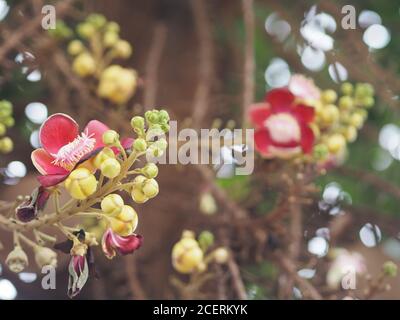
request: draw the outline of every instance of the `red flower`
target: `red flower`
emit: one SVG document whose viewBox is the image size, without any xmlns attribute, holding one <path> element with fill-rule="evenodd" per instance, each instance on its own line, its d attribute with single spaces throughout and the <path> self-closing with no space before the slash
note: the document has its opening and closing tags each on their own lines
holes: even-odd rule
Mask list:
<svg viewBox="0 0 400 320">
<path fill-rule="evenodd" d="M 311 153 L 314 141 L 314 135 L 309 125 L 314 118 L 314 108 L 295 102 L 295 96 L 286 88 L 280 89 L 274 89 L 267 93 L 265 100 L 266 102 L 253 105 L 250 111 L 250 118 L 256 129 L 255 134 L 255 147 L 262 155 L 269 158 L 276 157 L 289 157 L 302 151 L 305 153 Z"/>
<path fill-rule="evenodd" d="M 139 249 L 142 244 L 143 240 L 143 236 L 133 234 L 128 236 L 120 236 L 116 234 L 109 228 L 104 234 L 102 240 L 102 247 L 103 251 L 107 258 L 111 259 L 118 253 L 122 255 L 126 255 L 132 253 L 136 250 Z"/>
<path fill-rule="evenodd" d="M 81 134 L 79 132 L 79 126 L 72 118 L 65 114 L 59 113 L 51 116 L 43 123 L 40 129 L 39 137 L 42 147 L 33 151 L 31 157 L 34 165 L 40 173 L 47 178 L 39 179 L 43 186 L 49 186 L 54 185 L 65 179 L 73 168 L 94 151 L 103 147 L 102 136 L 104 132 L 108 130 L 107 126 L 101 122 L 94 120 L 89 122 Z"/>
</svg>

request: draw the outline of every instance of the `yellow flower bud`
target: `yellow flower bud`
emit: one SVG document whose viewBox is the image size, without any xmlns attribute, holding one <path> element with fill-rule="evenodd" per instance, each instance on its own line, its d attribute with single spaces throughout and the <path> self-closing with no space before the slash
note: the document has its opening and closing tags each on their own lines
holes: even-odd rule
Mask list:
<svg viewBox="0 0 400 320">
<path fill-rule="evenodd" d="M 100 97 L 105 98 L 116 104 L 122 104 L 129 100 L 135 92 L 137 84 L 137 75 L 135 71 L 131 69 L 122 68 L 121 66 L 117 65 L 112 65 L 105 69 L 100 76 L 100 80 L 97 93 Z"/>
<path fill-rule="evenodd" d="M 7 257 L 5 261 L 9 268 L 11 272 L 17 273 L 22 272 L 28 265 L 28 258 L 26 254 L 22 249 L 20 246 L 16 246 L 13 251 L 10 252 Z"/>
<path fill-rule="evenodd" d="M 149 163 L 145 165 L 145 166 L 142 170 L 143 174 L 148 178 L 155 178 L 158 174 L 158 167 L 153 163 Z"/>
<path fill-rule="evenodd" d="M 352 126 L 348 126 L 344 131 L 344 135 L 347 141 L 350 142 L 354 142 L 356 140 L 357 136 L 357 131 L 356 127 Z"/>
<path fill-rule="evenodd" d="M 74 199 L 83 200 L 94 193 L 97 187 L 97 181 L 95 177 L 88 169 L 84 168 L 79 168 L 72 171 L 68 177 L 65 182 L 65 187 L 70 194 Z"/>
<path fill-rule="evenodd" d="M 330 105 L 326 105 L 323 109 L 321 113 L 321 119 L 325 125 L 330 125 L 336 122 L 339 118 L 339 111 L 337 107 L 335 105 L 331 104 Z"/>
<path fill-rule="evenodd" d="M 12 151 L 13 149 L 13 142 L 10 137 L 5 137 L 0 140 L 0 151 L 3 153 L 8 153 Z"/>
<path fill-rule="evenodd" d="M 84 47 L 81 41 L 77 40 L 74 40 L 69 43 L 68 48 L 67 50 L 69 54 L 74 56 L 80 54 L 84 49 Z"/>
<path fill-rule="evenodd" d="M 118 142 L 119 138 L 119 134 L 116 131 L 112 130 L 107 130 L 103 135 L 102 137 L 103 141 L 104 144 L 109 145 L 114 145 Z"/>
<path fill-rule="evenodd" d="M 323 91 L 321 97 L 323 102 L 327 104 L 329 104 L 334 103 L 337 99 L 337 94 L 334 90 L 330 89 Z"/>
<path fill-rule="evenodd" d="M 145 196 L 149 197 L 147 198 L 152 198 L 156 196 L 157 195 L 159 191 L 159 187 L 157 181 L 154 179 L 148 179 L 143 183 L 142 188 L 142 190 Z"/>
<path fill-rule="evenodd" d="M 216 213 L 218 209 L 216 202 L 214 198 L 211 193 L 207 192 L 201 195 L 200 202 L 200 211 L 205 214 L 208 215 L 212 215 Z"/>
<path fill-rule="evenodd" d="M 345 147 L 346 143 L 346 141 L 343 135 L 339 134 L 333 134 L 330 138 L 329 136 L 327 143 L 328 149 L 331 153 L 335 154 L 341 151 Z"/>
<path fill-rule="evenodd" d="M 121 208 L 121 212 L 118 214 L 117 218 L 122 221 L 127 222 L 135 220 L 137 220 L 137 214 L 135 210 L 130 206 L 129 205 L 125 205 Z"/>
<path fill-rule="evenodd" d="M 105 147 L 94 157 L 93 162 L 95 168 L 99 169 L 101 168 L 101 164 L 106 160 L 111 158 L 111 159 L 115 158 L 115 155 L 112 149 L 107 147 Z"/>
<path fill-rule="evenodd" d="M 50 249 L 50 248 L 39 246 L 35 248 L 35 261 L 39 268 L 43 268 L 44 266 L 49 265 L 55 268 L 57 267 L 57 253 Z"/>
<path fill-rule="evenodd" d="M 358 113 L 355 113 L 351 115 L 350 120 L 350 124 L 355 127 L 359 129 L 363 126 L 364 120 L 364 119 L 362 115 Z"/>
<path fill-rule="evenodd" d="M 175 244 L 172 250 L 172 262 L 173 266 L 178 272 L 185 273 L 191 273 L 195 271 L 202 262 L 203 264 L 203 253 L 199 246 L 197 241 L 189 237 L 185 237 Z"/>
<path fill-rule="evenodd" d="M 347 95 L 351 95 L 353 92 L 353 85 L 351 84 L 352 83 L 347 82 L 343 83 L 341 87 L 341 92 L 342 90 L 343 94 Z"/>
<path fill-rule="evenodd" d="M 134 231 L 135 229 L 134 222 L 124 222 L 115 218 L 109 218 L 110 224 L 110 226 L 113 231 L 114 232 L 122 236 L 126 236 L 131 235 Z"/>
<path fill-rule="evenodd" d="M 347 110 L 353 108 L 354 104 L 354 99 L 349 96 L 344 96 L 339 99 L 339 107 L 342 109 Z"/>
<path fill-rule="evenodd" d="M 135 210 L 131 207 L 127 205 L 124 205 L 121 210 L 121 212 L 117 217 L 113 218 L 109 218 L 110 223 L 111 227 L 114 232 L 124 236 L 132 234 L 135 230 L 138 224 L 138 216 Z"/>
<path fill-rule="evenodd" d="M 101 202 L 101 208 L 103 212 L 108 214 L 115 215 L 119 214 L 121 212 L 122 208 L 124 205 L 124 201 L 122 197 L 120 195 L 116 194 L 108 194 Z"/>
<path fill-rule="evenodd" d="M 83 38 L 89 38 L 93 36 L 96 31 L 95 27 L 92 24 L 88 23 L 82 23 L 78 25 L 77 30 L 78 34 Z"/>
<path fill-rule="evenodd" d="M 132 200 L 140 204 L 144 203 L 149 200 L 149 199 L 143 192 L 141 188 L 137 187 L 133 187 L 131 193 Z"/>
<path fill-rule="evenodd" d="M 109 31 L 105 33 L 103 40 L 105 46 L 108 47 L 112 47 L 116 44 L 119 39 L 118 33 Z"/>
<path fill-rule="evenodd" d="M 227 262 L 229 258 L 229 253 L 227 249 L 223 247 L 219 248 L 217 248 L 213 253 L 213 255 L 215 262 L 219 264 L 223 264 Z"/>
<path fill-rule="evenodd" d="M 129 42 L 128 42 L 124 40 L 118 40 L 115 44 L 113 49 L 116 56 L 122 58 L 128 58 L 132 53 L 132 48 Z"/>
<path fill-rule="evenodd" d="M 74 59 L 72 67 L 73 71 L 80 76 L 83 77 L 89 76 L 94 74 L 96 70 L 96 65 L 95 61 L 92 56 L 88 53 L 83 52 L 85 53 L 81 53 Z"/>
<path fill-rule="evenodd" d="M 110 158 L 103 161 L 103 163 L 101 165 L 101 171 L 104 176 L 111 179 L 116 177 L 120 174 L 121 170 L 121 166 L 117 159 L 111 158 Z"/>
<path fill-rule="evenodd" d="M 6 126 L 2 123 L 0 123 L 0 136 L 3 136 L 6 132 Z"/>
</svg>

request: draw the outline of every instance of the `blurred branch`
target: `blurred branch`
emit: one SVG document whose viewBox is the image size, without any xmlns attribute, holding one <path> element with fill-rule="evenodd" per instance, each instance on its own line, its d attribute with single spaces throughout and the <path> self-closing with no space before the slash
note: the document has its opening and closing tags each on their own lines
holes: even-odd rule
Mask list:
<svg viewBox="0 0 400 320">
<path fill-rule="evenodd" d="M 212 31 L 206 9 L 206 1 L 202 0 L 191 0 L 192 11 L 194 18 L 200 47 L 199 48 L 199 65 L 198 63 L 199 81 L 196 90 L 194 101 L 192 116 L 193 120 L 193 127 L 198 128 L 201 124 L 208 110 L 209 110 L 211 86 L 213 82 L 214 58 L 214 51 L 212 37 Z"/>
<path fill-rule="evenodd" d="M 137 275 L 136 261 L 136 257 L 132 255 L 127 255 L 124 260 L 125 270 L 128 278 L 128 282 L 132 295 L 134 299 L 145 300 L 146 298 L 146 294 Z"/>
<path fill-rule="evenodd" d="M 381 191 L 385 192 L 393 196 L 398 199 L 400 199 L 400 187 L 397 186 L 388 181 L 373 173 L 364 171 L 359 169 L 343 166 L 335 169 L 335 173 L 336 172 L 342 175 L 351 177 L 355 178 L 360 181 L 365 182 L 377 189 Z"/>
<path fill-rule="evenodd" d="M 143 103 L 145 111 L 156 105 L 156 100 L 158 84 L 158 74 L 160 63 L 165 45 L 167 37 L 167 27 L 163 23 L 159 23 L 155 26 L 153 38 L 145 68 L 145 86 Z"/>
<path fill-rule="evenodd" d="M 318 291 L 310 282 L 303 278 L 299 276 L 297 272 L 296 267 L 293 262 L 282 253 L 280 252 L 275 252 L 273 256 L 277 259 L 276 260 L 287 273 L 293 277 L 294 281 L 298 283 L 299 286 L 303 288 L 303 290 L 305 290 L 304 294 L 309 295 L 312 299 L 317 300 L 322 300 L 323 298 Z"/>
<path fill-rule="evenodd" d="M 9 37 L 5 38 L 3 43 L 0 47 L 0 61 L 4 60 L 9 51 L 17 46 L 25 39 L 32 36 L 41 26 L 43 15 L 38 15 L 21 26 L 21 27 L 14 31 L 12 33 Z M 62 18 L 65 13 L 70 9 L 70 6 L 77 0 L 65 0 L 63 1 L 58 1 L 55 6 L 55 11 L 56 9 L 58 19 Z"/>
<path fill-rule="evenodd" d="M 243 76 L 243 92 L 242 121 L 245 125 L 248 109 L 254 101 L 255 97 L 255 68 L 254 37 L 255 23 L 253 5 L 253 0 L 242 0 L 242 6 L 244 22 L 245 30 L 245 44 Z"/>
</svg>

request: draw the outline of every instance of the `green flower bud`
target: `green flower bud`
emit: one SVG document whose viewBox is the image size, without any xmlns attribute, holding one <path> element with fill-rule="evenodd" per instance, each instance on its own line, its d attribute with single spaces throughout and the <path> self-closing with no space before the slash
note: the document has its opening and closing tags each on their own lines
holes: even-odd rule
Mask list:
<svg viewBox="0 0 400 320">
<path fill-rule="evenodd" d="M 211 232 L 206 230 L 201 232 L 198 238 L 198 242 L 203 251 L 205 251 L 211 246 L 214 244 L 214 236 Z"/>
<path fill-rule="evenodd" d="M 339 107 L 342 109 L 347 110 L 353 108 L 354 104 L 354 100 L 349 96 L 344 96 L 339 99 Z"/>
<path fill-rule="evenodd" d="M 0 103 L 0 115 L 3 116 L 8 116 L 12 114 L 12 110 L 13 108 L 11 102 L 10 102 L 6 100 L 1 100 Z"/>
<path fill-rule="evenodd" d="M 146 120 L 142 117 L 140 116 L 136 116 L 131 119 L 131 125 L 133 129 L 144 129 L 145 121 Z"/>
<path fill-rule="evenodd" d="M 150 178 L 155 178 L 158 174 L 158 167 L 153 163 L 149 163 L 145 165 L 145 166 L 142 170 L 142 172 L 146 177 L 152 179 Z"/>
<path fill-rule="evenodd" d="M 142 186 L 142 190 L 145 196 L 149 198 L 153 198 L 154 197 L 158 194 L 159 190 L 159 187 L 157 181 L 154 179 L 147 179 L 143 184 Z"/>
<path fill-rule="evenodd" d="M 145 118 L 148 123 L 151 124 L 158 124 L 159 122 L 159 118 L 158 111 L 156 110 L 150 110 L 152 111 L 147 111 L 145 114 Z"/>
<path fill-rule="evenodd" d="M 169 122 L 170 118 L 168 112 L 165 110 L 160 110 L 158 113 L 158 115 L 160 123 L 164 123 L 164 124 L 168 122 Z"/>
<path fill-rule="evenodd" d="M 344 82 L 341 86 L 341 90 L 344 95 L 346 95 L 350 96 L 353 92 L 353 86 L 352 84 L 348 82 Z"/>
<path fill-rule="evenodd" d="M 9 128 L 14 126 L 15 125 L 15 121 L 13 117 L 8 117 L 4 119 L 2 120 L 4 121 L 2 121 L 4 125 Z"/>
<path fill-rule="evenodd" d="M 67 49 L 68 53 L 73 56 L 80 54 L 84 49 L 84 47 L 81 41 L 79 40 L 74 40 L 70 42 Z"/>
<path fill-rule="evenodd" d="M 316 144 L 313 150 L 314 157 L 319 160 L 324 159 L 325 159 L 329 152 L 328 147 L 324 144 Z"/>
<path fill-rule="evenodd" d="M 365 97 L 361 100 L 362 105 L 368 108 L 372 107 L 375 103 L 375 99 L 373 97 L 369 96 Z"/>
<path fill-rule="evenodd" d="M 141 152 L 145 151 L 147 147 L 147 144 L 145 140 L 141 138 L 139 138 L 135 140 L 133 146 L 136 151 Z"/>
<path fill-rule="evenodd" d="M 106 23 L 106 30 L 110 32 L 119 33 L 120 29 L 119 25 L 117 25 L 119 24 L 113 21 Z"/>
<path fill-rule="evenodd" d="M 96 31 L 94 26 L 92 24 L 88 23 L 84 22 L 86 23 L 82 23 L 78 24 L 77 28 L 77 32 L 81 38 L 87 39 L 93 36 Z"/>
<path fill-rule="evenodd" d="M 106 32 L 103 39 L 104 45 L 109 48 L 109 47 L 113 47 L 117 42 L 119 39 L 119 37 L 117 33 L 113 32 Z"/>
<path fill-rule="evenodd" d="M 0 123 L 0 136 L 3 136 L 6 132 L 6 126 L 4 124 Z"/>
<path fill-rule="evenodd" d="M 383 264 L 383 271 L 386 276 L 392 277 L 396 277 L 398 268 L 396 264 L 395 263 L 391 261 L 388 261 Z"/>
<path fill-rule="evenodd" d="M 106 18 L 101 14 L 93 13 L 88 16 L 86 20 L 87 22 L 88 23 L 92 25 L 96 28 L 102 28 L 107 22 Z"/>
<path fill-rule="evenodd" d="M 113 145 L 117 143 L 119 139 L 119 135 L 116 131 L 112 130 L 109 130 L 105 132 L 102 137 L 103 139 L 103 143 L 107 145 Z"/>
<path fill-rule="evenodd" d="M 170 125 L 168 124 L 163 124 L 162 123 L 161 128 L 164 132 L 165 133 L 167 133 L 170 129 Z"/>
</svg>

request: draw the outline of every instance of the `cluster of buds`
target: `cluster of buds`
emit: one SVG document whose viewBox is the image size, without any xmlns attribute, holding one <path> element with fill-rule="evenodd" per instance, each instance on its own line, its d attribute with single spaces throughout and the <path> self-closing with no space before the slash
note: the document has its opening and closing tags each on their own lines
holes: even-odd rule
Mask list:
<svg viewBox="0 0 400 320">
<path fill-rule="evenodd" d="M 299 157 L 304 160 L 315 161 L 321 163 L 333 162 L 335 164 L 339 163 L 344 157 L 347 144 L 354 141 L 357 136 L 357 130 L 361 129 L 367 117 L 367 108 L 374 106 L 373 87 L 368 83 L 359 83 L 354 87 L 349 83 L 344 83 L 341 88 L 342 96 L 338 98 L 338 94 L 332 89 L 322 91 L 310 80 L 301 75 L 293 75 L 287 87 L 274 89 L 266 93 L 265 102 L 255 104 L 250 108 L 249 117 L 256 129 L 255 136 L 255 147 L 264 158 L 287 158 Z"/>
<path fill-rule="evenodd" d="M 117 132 L 109 128 L 102 122 L 95 120 L 90 121 L 81 133 L 77 122 L 66 114 L 54 114 L 44 121 L 40 129 L 39 138 L 42 147 L 33 151 L 31 156 L 33 164 L 41 174 L 38 178 L 41 185 L 34 192 L 16 207 L 14 218 L 18 219 L 18 226 L 25 223 L 27 228 L 32 227 L 34 232 L 36 242 L 23 235 L 21 230 L 15 230 L 16 246 L 7 259 L 10 269 L 16 272 L 22 271 L 28 264 L 28 257 L 20 245 L 20 239 L 33 249 L 37 265 L 41 268 L 46 265 L 56 266 L 57 260 L 55 252 L 43 245 L 42 241 L 55 241 L 57 240 L 34 227 L 28 224 L 39 215 L 52 215 L 52 225 L 59 229 L 69 239 L 63 243 L 56 243 L 55 248 L 71 255 L 71 261 L 69 267 L 69 296 L 72 297 L 79 293 L 88 279 L 93 261 L 92 247 L 97 245 L 101 237 L 101 245 L 105 256 L 110 259 L 117 255 L 126 255 L 134 252 L 142 245 L 143 237 L 135 233 L 138 223 L 138 214 L 133 207 L 125 203 L 122 192 L 130 196 L 135 203 L 144 203 L 158 194 L 159 188 L 156 178 L 158 174 L 158 166 L 148 160 L 148 156 L 161 156 L 168 146 L 165 136 L 169 129 L 169 114 L 164 110 L 152 110 L 147 112 L 144 117 L 136 116 L 130 120 L 135 137 L 121 138 Z M 80 226 L 65 226 L 65 221 L 75 216 L 83 217 L 83 221 L 95 218 L 97 223 L 88 228 Z M 53 198 L 56 212 L 49 214 L 42 213 L 49 198 Z M 62 185 L 72 199 L 62 206 L 59 202 L 59 195 L 63 192 Z M 144 164 L 138 168 L 136 164 L 140 157 L 145 158 Z M 41 219 L 39 224 L 46 224 L 47 219 Z"/>
<path fill-rule="evenodd" d="M 205 273 L 209 264 L 212 263 L 224 264 L 228 262 L 229 256 L 228 250 L 224 247 L 220 247 L 209 250 L 214 247 L 214 237 L 212 233 L 208 231 L 203 231 L 199 236 L 197 240 L 193 231 L 184 230 L 181 239 L 175 244 L 172 250 L 172 264 L 176 271 L 184 274 Z"/>
<path fill-rule="evenodd" d="M 315 104 L 316 114 L 315 125 L 313 128 L 317 138 L 314 150 L 314 154 L 318 160 L 326 160 L 329 156 L 333 156 L 339 159 L 343 157 L 345 153 L 347 143 L 355 142 L 358 132 L 363 126 L 368 114 L 367 109 L 374 105 L 374 89 L 369 83 L 359 83 L 354 86 L 350 83 L 346 82 L 341 85 L 341 97 L 332 89 L 322 91 L 320 98 Z"/>
<path fill-rule="evenodd" d="M 99 97 L 106 99 L 117 105 L 121 105 L 125 103 L 132 97 L 135 92 L 137 84 L 137 75 L 136 70 L 125 68 L 117 64 L 112 64 L 114 59 L 126 59 L 130 57 L 132 53 L 132 48 L 129 42 L 120 38 L 119 34 L 120 30 L 119 26 L 116 22 L 108 21 L 102 14 L 92 14 L 87 17 L 85 21 L 77 25 L 76 31 L 81 39 L 73 39 L 68 46 L 68 53 L 74 57 L 72 68 L 75 73 L 81 77 L 93 77 L 98 81 L 97 92 L 96 92 Z"/>
<path fill-rule="evenodd" d="M 14 126 L 14 119 L 12 115 L 13 111 L 13 107 L 11 103 L 9 101 L 5 100 L 1 100 L 0 103 L 0 152 L 3 153 L 8 153 L 12 151 L 13 149 L 13 142 L 10 137 L 5 136 L 7 129 L 13 126 Z"/>
<path fill-rule="evenodd" d="M 50 266 L 56 269 L 57 263 L 57 253 L 50 248 L 39 245 L 32 243 L 30 243 L 32 247 L 36 264 L 41 269 L 45 266 Z M 29 264 L 28 256 L 18 243 L 14 248 L 8 255 L 6 259 L 6 263 L 11 272 L 18 273 L 24 271 Z"/>
</svg>

